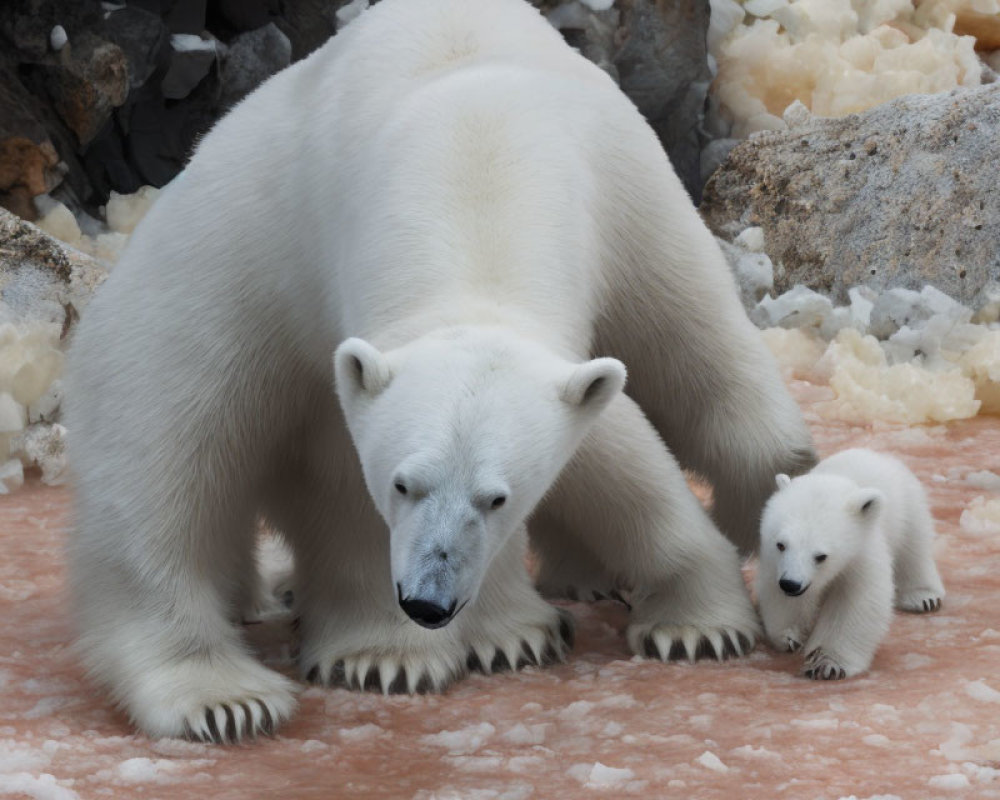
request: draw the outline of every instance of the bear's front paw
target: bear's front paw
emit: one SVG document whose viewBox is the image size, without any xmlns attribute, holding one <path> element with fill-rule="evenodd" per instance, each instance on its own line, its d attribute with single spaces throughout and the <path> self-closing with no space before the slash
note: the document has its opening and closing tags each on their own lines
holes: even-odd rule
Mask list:
<svg viewBox="0 0 1000 800">
<path fill-rule="evenodd" d="M 634 653 L 663 661 L 687 660 L 692 662 L 705 658 L 713 658 L 720 661 L 746 655 L 753 649 L 755 641 L 754 632 L 738 630 L 734 628 L 702 629 L 687 625 L 679 625 L 648 623 L 630 625 L 627 631 L 628 643 Z"/>
<path fill-rule="evenodd" d="M 897 601 L 897 606 L 904 611 L 915 613 L 924 613 L 938 611 L 942 605 L 942 598 L 936 593 L 929 590 L 914 590 L 903 594 Z"/>
<path fill-rule="evenodd" d="M 835 659 L 819 647 L 808 654 L 803 670 L 803 676 L 815 680 L 841 680 L 848 677 L 848 671 Z"/>
<path fill-rule="evenodd" d="M 488 625 L 481 633 L 470 640 L 467 663 L 469 669 L 488 674 L 510 670 L 519 670 L 526 666 L 545 666 L 564 661 L 574 642 L 574 622 L 571 614 L 567 610 L 548 607 L 551 612 L 546 620 L 517 627 L 499 626 L 491 636 Z"/>
<path fill-rule="evenodd" d="M 385 694 L 420 694 L 441 692 L 466 672 L 465 667 L 458 653 L 451 653 L 452 648 L 444 647 L 436 652 L 430 649 L 397 652 L 363 653 L 328 657 L 309 662 L 304 669 L 307 682 L 326 686 L 378 692 Z"/>
</svg>

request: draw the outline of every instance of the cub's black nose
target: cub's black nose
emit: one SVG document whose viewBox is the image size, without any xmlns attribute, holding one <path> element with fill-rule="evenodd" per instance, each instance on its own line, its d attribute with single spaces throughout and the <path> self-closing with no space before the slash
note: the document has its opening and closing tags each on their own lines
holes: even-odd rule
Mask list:
<svg viewBox="0 0 1000 800">
<path fill-rule="evenodd" d="M 779 586 L 788 596 L 797 596 L 802 594 L 808 586 L 804 587 L 798 582 L 787 579 L 779 579 Z"/>
<path fill-rule="evenodd" d="M 455 614 L 456 602 L 452 601 L 450 607 L 446 609 L 435 603 L 418 598 L 402 598 L 401 591 L 397 591 L 399 604 L 403 611 L 414 621 L 426 628 L 433 629 L 447 625 Z"/>
</svg>

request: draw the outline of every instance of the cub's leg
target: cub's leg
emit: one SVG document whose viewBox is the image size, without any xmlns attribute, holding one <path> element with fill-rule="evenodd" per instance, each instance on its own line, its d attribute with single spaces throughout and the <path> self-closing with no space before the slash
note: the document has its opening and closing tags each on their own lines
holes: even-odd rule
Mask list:
<svg viewBox="0 0 1000 800">
<path fill-rule="evenodd" d="M 756 585 L 759 608 L 766 635 L 773 646 L 780 651 L 793 652 L 798 651 L 806 640 L 815 622 L 817 611 L 817 598 L 813 596 L 790 597 L 783 592 L 771 576 L 759 573 Z"/>
<path fill-rule="evenodd" d="M 879 645 L 889 628 L 892 611 L 891 576 L 886 564 L 866 564 L 848 574 L 844 575 L 828 588 L 817 617 L 815 626 L 804 647 L 806 658 L 803 674 L 809 678 L 826 680 L 852 677 L 868 669 Z"/>
<path fill-rule="evenodd" d="M 627 637 L 633 652 L 660 659 L 697 658 L 707 655 L 721 658 L 750 651 L 760 628 L 744 584 L 736 549 L 720 534 L 686 484 L 682 472 L 635 402 L 623 395 L 610 403 L 539 511 L 540 518 L 556 520 L 567 535 L 564 547 L 591 553 L 609 577 L 605 584 L 629 589 L 632 608 Z M 552 555 L 551 539 L 542 550 L 543 560 Z M 541 575 L 554 571 L 543 564 Z"/>
<path fill-rule="evenodd" d="M 932 546 L 934 533 L 932 516 L 926 506 L 913 512 L 909 528 L 903 534 L 904 538 L 894 559 L 895 603 L 897 608 L 906 611 L 920 613 L 940 610 L 945 591 L 933 555 Z"/>
</svg>

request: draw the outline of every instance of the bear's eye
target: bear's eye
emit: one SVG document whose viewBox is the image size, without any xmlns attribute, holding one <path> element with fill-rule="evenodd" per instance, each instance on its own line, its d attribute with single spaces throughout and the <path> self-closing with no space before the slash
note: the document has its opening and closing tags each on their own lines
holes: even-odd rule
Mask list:
<svg viewBox="0 0 1000 800">
<path fill-rule="evenodd" d="M 815 556 L 815 561 L 816 563 L 820 563 L 824 562 L 827 558 L 827 554 L 820 554 Z"/>
<path fill-rule="evenodd" d="M 495 510 L 501 508 L 505 503 L 507 498 L 503 495 L 498 495 L 492 499 L 491 504 L 491 509 Z"/>
<path fill-rule="evenodd" d="M 777 543 L 777 548 L 780 552 L 784 552 L 786 548 L 785 544 L 781 543 Z"/>
<path fill-rule="evenodd" d="M 394 485 L 398 493 L 404 496 L 408 494 L 407 486 L 401 482 L 396 482 Z"/>
</svg>

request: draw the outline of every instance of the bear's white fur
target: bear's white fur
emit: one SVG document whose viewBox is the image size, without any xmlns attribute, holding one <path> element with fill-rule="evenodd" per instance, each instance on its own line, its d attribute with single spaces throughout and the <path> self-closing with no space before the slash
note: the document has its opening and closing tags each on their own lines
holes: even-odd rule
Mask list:
<svg viewBox="0 0 1000 800">
<path fill-rule="evenodd" d="M 654 134 L 609 77 L 569 48 L 536 10 L 519 0 L 429 0 L 383 0 L 313 55 L 269 80 L 207 134 L 187 169 L 165 190 L 83 319 L 71 355 L 71 454 L 79 482 L 71 568 L 85 664 L 147 733 L 230 740 L 272 728 L 294 709 L 294 683 L 254 661 L 232 622 L 253 599 L 253 529 L 258 513 L 282 532 L 295 552 L 302 674 L 316 681 L 392 691 L 438 690 L 473 666 L 487 671 L 564 657 L 569 621 L 541 598 L 524 571 L 527 518 L 541 558 L 539 585 L 547 594 L 629 591 L 632 608 L 627 638 L 634 650 L 662 659 L 736 654 L 751 647 L 759 625 L 741 578 L 737 554 L 686 486 L 681 464 L 714 481 L 716 521 L 744 551 L 755 547 L 757 517 L 776 472 L 806 469 L 814 462 L 809 434 L 757 332 L 746 319 L 722 255 L 672 170 Z"/>
<path fill-rule="evenodd" d="M 889 629 L 893 603 L 905 611 L 922 612 L 939 610 L 944 591 L 932 554 L 933 520 L 920 482 L 899 459 L 864 449 L 850 449 L 827 458 L 807 474 L 793 479 L 779 474 L 778 490 L 766 504 L 762 519 L 760 560 L 756 581 L 756 591 L 767 636 L 777 649 L 794 651 L 803 646 L 807 655 L 805 674 L 816 679 L 846 678 L 867 670 L 877 648 Z"/>
</svg>

